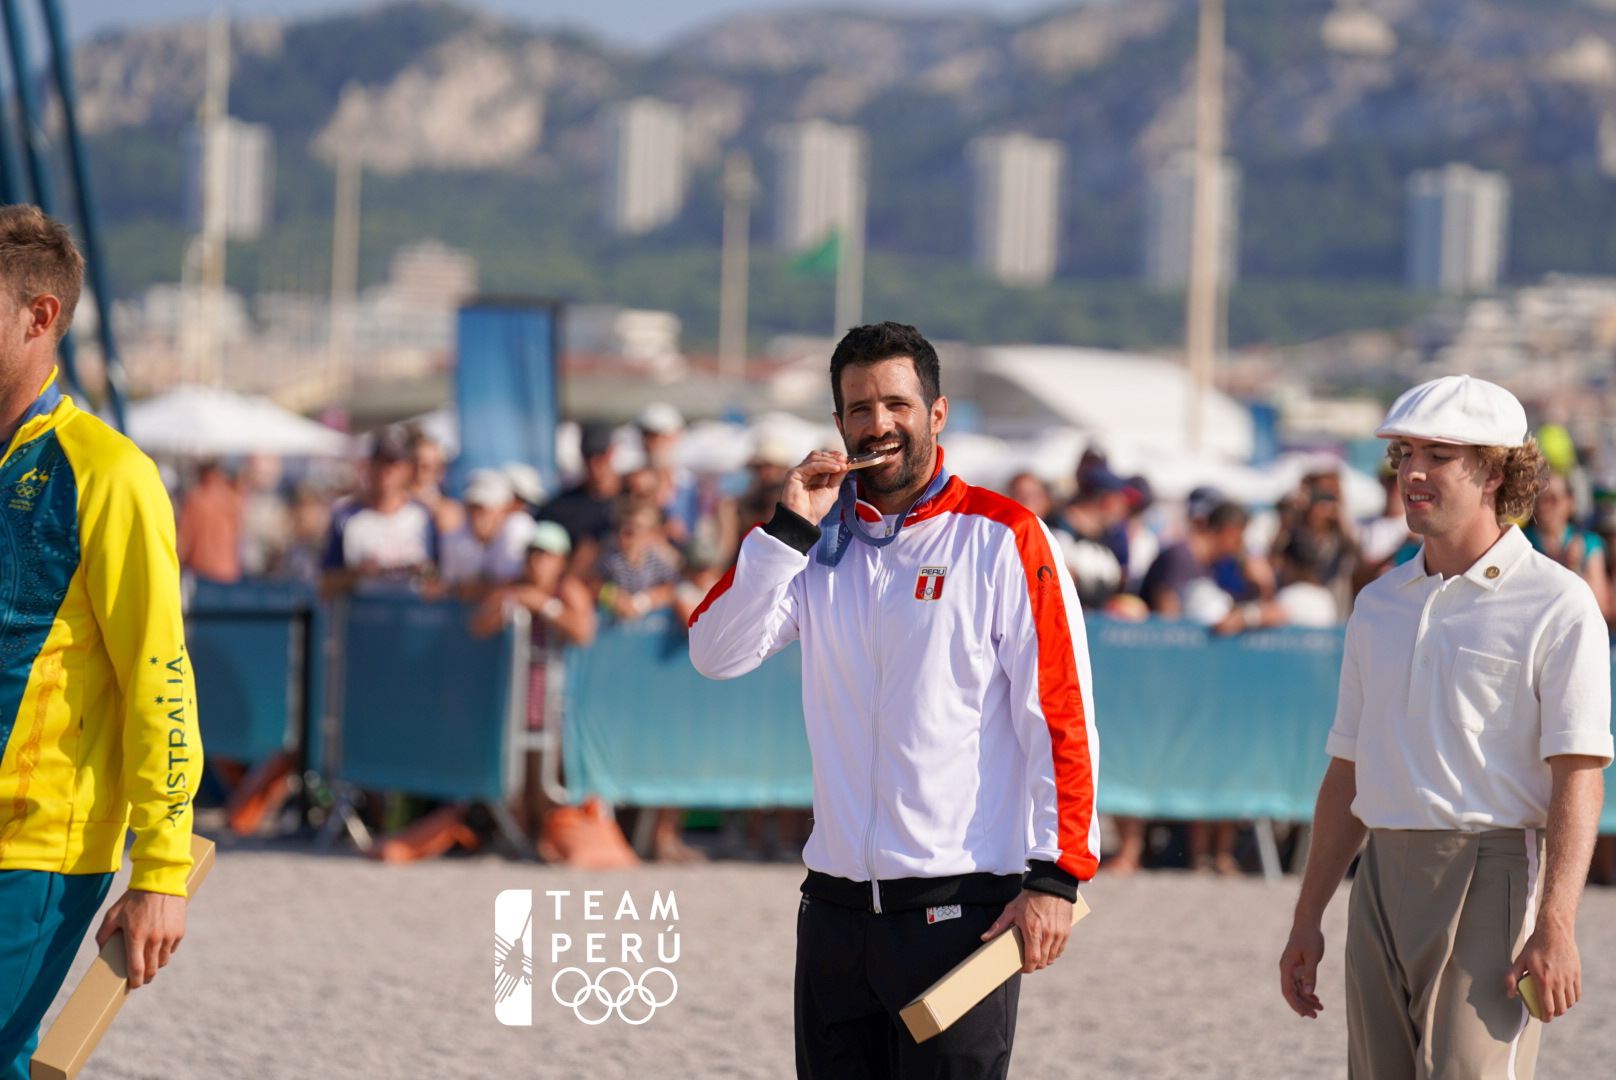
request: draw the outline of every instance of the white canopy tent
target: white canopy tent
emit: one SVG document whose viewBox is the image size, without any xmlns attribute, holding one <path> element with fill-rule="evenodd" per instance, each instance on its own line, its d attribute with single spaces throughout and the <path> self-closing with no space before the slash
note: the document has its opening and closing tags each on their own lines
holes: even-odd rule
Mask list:
<svg viewBox="0 0 1616 1080">
<path fill-rule="evenodd" d="M 1075 427 L 1111 454 L 1134 450 L 1152 458 L 1188 456 L 1234 462 L 1248 461 L 1254 448 L 1253 424 L 1248 410 L 1232 398 L 1212 390 L 1205 397 L 1201 445 L 1192 451 L 1188 439 L 1188 413 L 1192 389 L 1188 373 L 1181 365 L 1160 358 L 1096 349 L 1049 346 L 1001 346 L 981 349 L 975 394 L 987 423 L 996 418 L 1025 425 L 1030 430 L 1058 423 Z"/>
<path fill-rule="evenodd" d="M 264 397 L 240 395 L 226 390 L 183 384 L 154 397 L 131 404 L 127 411 L 126 426 L 129 437 L 147 453 L 195 456 L 225 456 L 262 453 L 286 456 L 341 456 L 349 451 L 350 437 L 289 411 Z"/>
</svg>

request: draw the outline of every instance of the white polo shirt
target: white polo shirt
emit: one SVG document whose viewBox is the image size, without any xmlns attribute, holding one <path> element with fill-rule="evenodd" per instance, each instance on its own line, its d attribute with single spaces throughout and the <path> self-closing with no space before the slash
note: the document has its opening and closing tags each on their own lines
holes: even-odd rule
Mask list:
<svg viewBox="0 0 1616 1080">
<path fill-rule="evenodd" d="M 1356 762 L 1355 815 L 1371 828 L 1481 831 L 1490 828 L 1538 828 L 1546 825 L 1552 780 L 1546 758 L 1567 753 L 1612 760 L 1610 638 L 1592 591 L 1581 578 L 1533 549 L 1518 527 L 1509 526 L 1496 544 L 1464 574 L 1446 579 L 1425 573 L 1424 553 L 1367 586 L 1359 595 L 1347 629 L 1337 715 L 1326 745 L 1329 755 Z"/>
</svg>

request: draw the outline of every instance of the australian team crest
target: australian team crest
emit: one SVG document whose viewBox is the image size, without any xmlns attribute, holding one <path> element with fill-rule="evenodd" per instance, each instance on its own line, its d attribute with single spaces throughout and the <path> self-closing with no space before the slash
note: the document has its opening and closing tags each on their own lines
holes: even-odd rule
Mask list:
<svg viewBox="0 0 1616 1080">
<path fill-rule="evenodd" d="M 948 567 L 921 567 L 919 574 L 915 594 L 916 599 L 926 601 L 939 599 L 942 595 L 946 574 Z"/>
</svg>

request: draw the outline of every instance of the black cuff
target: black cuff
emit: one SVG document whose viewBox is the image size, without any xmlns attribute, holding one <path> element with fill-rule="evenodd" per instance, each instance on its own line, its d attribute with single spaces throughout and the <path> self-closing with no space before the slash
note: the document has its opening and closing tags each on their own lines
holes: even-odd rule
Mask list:
<svg viewBox="0 0 1616 1080">
<path fill-rule="evenodd" d="M 787 508 L 782 503 L 777 503 L 774 515 L 770 521 L 762 526 L 763 531 L 805 555 L 809 553 L 822 536 L 820 528 Z"/>
<path fill-rule="evenodd" d="M 1028 869 L 1022 884 L 1024 889 L 1052 894 L 1068 901 L 1075 901 L 1078 893 L 1079 878 L 1050 861 L 1038 860 L 1029 860 Z"/>
</svg>

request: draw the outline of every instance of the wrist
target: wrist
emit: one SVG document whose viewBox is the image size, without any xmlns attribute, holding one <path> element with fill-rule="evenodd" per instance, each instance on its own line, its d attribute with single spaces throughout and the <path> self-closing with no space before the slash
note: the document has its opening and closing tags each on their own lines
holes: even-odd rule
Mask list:
<svg viewBox="0 0 1616 1080">
<path fill-rule="evenodd" d="M 762 528 L 764 532 L 801 553 L 806 555 L 820 539 L 821 531 L 818 526 L 782 501 L 777 504 L 774 515 Z"/>
<path fill-rule="evenodd" d="M 1298 901 L 1293 915 L 1292 928 L 1293 933 L 1299 930 L 1317 931 L 1322 929 L 1323 915 L 1323 909 L 1310 903 L 1305 898 Z"/>
<path fill-rule="evenodd" d="M 1533 933 L 1545 936 L 1562 936 L 1574 939 L 1575 929 L 1575 912 L 1564 912 L 1545 906 L 1539 910 L 1533 929 Z"/>
<path fill-rule="evenodd" d="M 1028 860 L 1028 868 L 1023 877 L 1023 889 L 1030 892 L 1047 894 L 1072 902 L 1078 894 L 1079 879 L 1052 861 L 1044 860 Z"/>
</svg>

